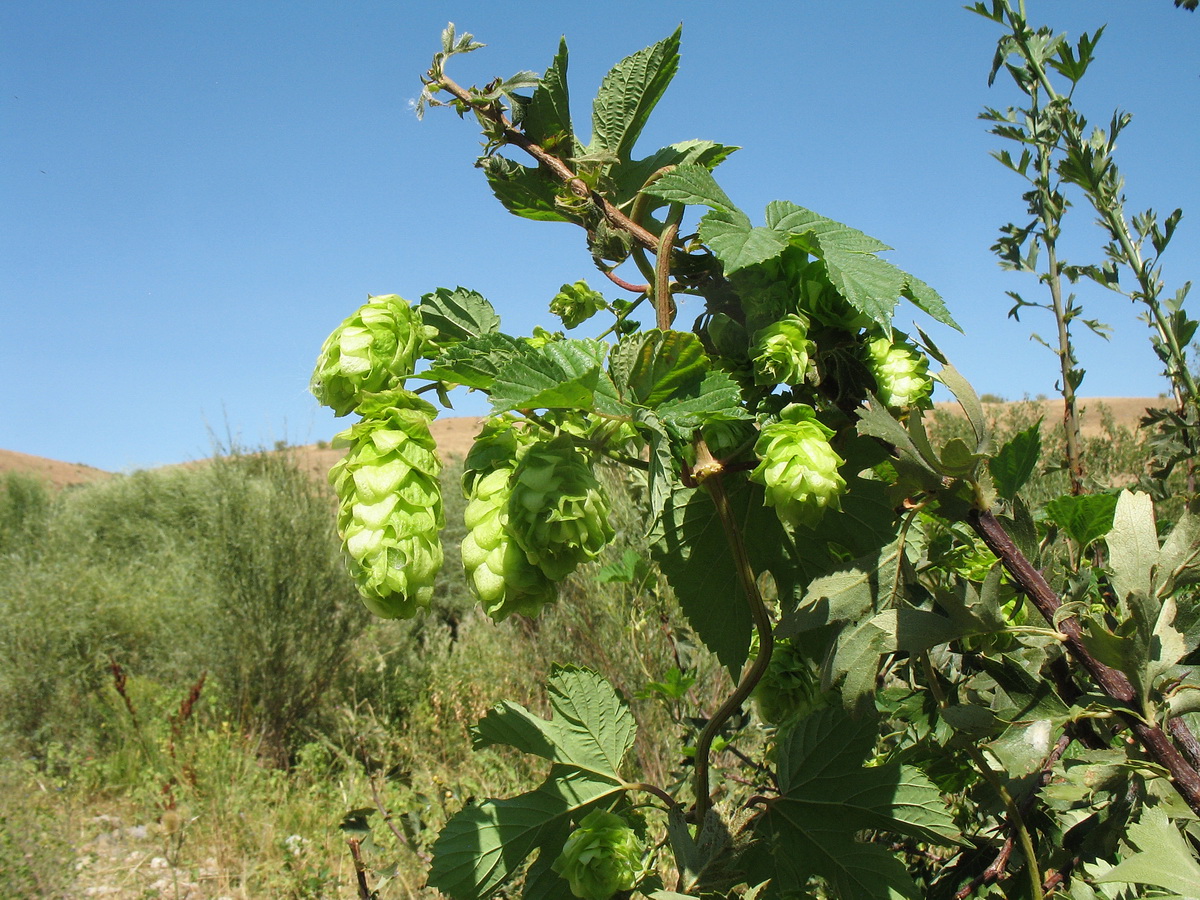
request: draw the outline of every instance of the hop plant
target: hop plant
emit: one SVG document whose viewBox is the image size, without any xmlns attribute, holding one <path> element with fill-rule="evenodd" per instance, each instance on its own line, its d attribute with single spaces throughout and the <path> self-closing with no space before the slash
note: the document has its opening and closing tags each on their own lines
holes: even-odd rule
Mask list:
<svg viewBox="0 0 1200 900">
<path fill-rule="evenodd" d="M 535 444 L 526 451 L 514 472 L 507 528 L 525 553 L 529 562 L 538 566 L 550 581 L 561 581 L 582 562 L 595 558 L 614 535 L 609 516 L 608 500 L 588 461 L 566 435 Z"/>
<path fill-rule="evenodd" d="M 885 337 L 879 337 L 870 341 L 867 346 L 869 364 L 878 386 L 878 397 L 887 407 L 900 408 L 918 407 L 925 404 L 932 392 L 932 383 L 927 374 L 929 360 L 914 347 L 902 338 L 898 338 L 896 344 Z"/>
<path fill-rule="evenodd" d="M 367 397 L 358 407 L 363 419 L 334 438 L 335 447 L 349 445 L 348 454 L 333 467 L 329 476 L 339 498 L 338 528 L 348 556 L 349 567 L 367 607 L 377 615 L 388 618 L 410 618 L 431 602 L 435 577 L 444 560 L 439 536 L 444 520 L 438 477 L 441 465 L 429 427 L 436 410 L 410 392 L 396 391 Z"/>
<path fill-rule="evenodd" d="M 642 844 L 633 829 L 618 815 L 597 808 L 584 817 L 568 838 L 561 853 L 551 866 L 552 870 L 567 880 L 573 894 L 583 900 L 610 900 L 617 892 L 632 890 L 638 879 L 642 866 Z"/>
<path fill-rule="evenodd" d="M 758 714 L 763 721 L 779 725 L 802 718 L 824 704 L 824 697 L 821 689 L 819 676 L 812 663 L 789 638 L 776 642 L 766 671 L 755 689 L 753 697 Z"/>
<path fill-rule="evenodd" d="M 751 351 L 756 383 L 766 385 L 782 384 L 795 385 L 803 384 L 812 366 L 812 358 L 816 350 L 815 344 L 808 337 L 810 323 L 807 317 L 800 314 L 790 314 L 758 331 Z"/>
<path fill-rule="evenodd" d="M 499 621 L 514 613 L 535 617 L 544 605 L 556 599 L 557 591 L 553 582 L 535 565 L 531 563 L 507 527 L 513 480 L 520 448 L 517 432 L 501 423 L 491 422 L 484 428 L 468 456 L 463 482 L 464 494 L 468 500 L 464 516 L 467 532 L 461 544 L 461 556 L 469 584 L 490 617 Z"/>
<path fill-rule="evenodd" d="M 837 469 L 846 461 L 835 452 L 829 441 L 834 432 L 818 421 L 812 408 L 802 404 L 791 404 L 782 410 L 780 420 L 764 427 L 755 446 L 755 451 L 761 461 L 750 477 L 766 486 L 766 504 L 773 507 L 781 520 L 792 525 L 816 526 L 827 508 L 840 509 L 840 496 L 848 487 Z"/>
<path fill-rule="evenodd" d="M 354 410 L 367 395 L 400 387 L 407 376 L 411 375 L 425 339 L 431 330 L 423 325 L 418 312 L 399 296 L 392 294 L 370 297 L 368 302 L 344 321 L 324 342 L 310 382 L 310 390 L 321 404 L 332 408 L 337 416 L 343 416 Z"/>
<path fill-rule="evenodd" d="M 566 329 L 574 329 L 599 311 L 608 307 L 603 295 L 593 289 L 585 281 L 581 280 L 571 284 L 563 284 L 550 303 L 550 311 L 561 318 Z"/>
</svg>

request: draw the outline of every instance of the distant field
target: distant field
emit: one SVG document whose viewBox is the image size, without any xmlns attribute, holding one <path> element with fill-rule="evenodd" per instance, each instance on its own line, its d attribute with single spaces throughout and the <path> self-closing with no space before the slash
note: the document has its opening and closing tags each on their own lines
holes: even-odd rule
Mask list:
<svg viewBox="0 0 1200 900">
<path fill-rule="evenodd" d="M 110 473 L 81 464 L 57 461 L 12 451 L 0 449 L 0 473 L 15 471 L 34 475 L 57 487 L 80 484 L 111 477 Z M 1135 429 L 1147 408 L 1163 405 L 1165 401 L 1158 398 L 1089 398 L 1081 401 L 1084 409 L 1083 430 L 1086 435 L 1100 434 L 1101 418 L 1098 407 L 1102 405 L 1110 411 L 1117 425 Z M 481 421 L 478 417 L 452 417 L 435 420 L 431 429 L 443 456 L 460 457 L 467 453 Z M 341 450 L 308 445 L 294 448 L 300 466 L 322 476 L 342 454 Z M 1044 405 L 1047 425 L 1056 423 L 1061 414 L 1061 400 L 1037 401 Z M 956 403 L 942 403 L 939 408 L 956 409 Z M 999 404 L 985 404 L 992 408 Z"/>
</svg>

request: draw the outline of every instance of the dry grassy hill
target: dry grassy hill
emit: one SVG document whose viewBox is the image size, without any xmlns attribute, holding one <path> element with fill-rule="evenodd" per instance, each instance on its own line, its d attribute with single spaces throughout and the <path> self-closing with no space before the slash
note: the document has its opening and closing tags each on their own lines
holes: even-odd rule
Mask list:
<svg viewBox="0 0 1200 900">
<path fill-rule="evenodd" d="M 0 474 L 10 471 L 25 473 L 41 478 L 55 488 L 87 483 L 101 479 L 112 477 L 111 473 L 77 463 L 67 463 L 7 450 L 0 450 Z M 1135 430 L 1147 408 L 1163 405 L 1165 401 L 1157 398 L 1089 398 L 1082 401 L 1084 434 L 1100 434 L 1101 427 L 1100 406 L 1106 407 L 1118 424 Z M 452 417 L 435 420 L 431 430 L 442 453 L 447 458 L 465 456 L 482 421 L 476 417 Z M 344 451 L 315 445 L 292 448 L 300 466 L 322 478 Z M 1062 407 L 1061 400 L 1034 401 L 1044 406 L 1047 426 L 1059 421 Z M 957 405 L 946 403 L 938 406 L 947 409 L 957 409 Z M 984 404 L 991 410 L 1002 404 Z"/>
</svg>

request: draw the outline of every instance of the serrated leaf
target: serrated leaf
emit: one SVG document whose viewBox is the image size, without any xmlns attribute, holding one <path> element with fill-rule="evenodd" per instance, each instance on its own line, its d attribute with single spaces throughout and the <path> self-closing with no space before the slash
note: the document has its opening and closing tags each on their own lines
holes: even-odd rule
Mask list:
<svg viewBox="0 0 1200 900">
<path fill-rule="evenodd" d="M 1200 866 L 1188 842 L 1160 808 L 1145 808 L 1137 824 L 1130 825 L 1125 839 L 1139 850 L 1093 881 L 1100 883 L 1124 883 L 1149 885 L 1171 891 L 1185 897 L 1200 897 Z"/>
<path fill-rule="evenodd" d="M 571 222 L 575 221 L 560 209 L 556 202 L 560 184 L 547 173 L 537 168 L 524 166 L 501 156 L 492 156 L 484 159 L 481 165 L 490 187 L 496 197 L 507 210 L 517 216 L 537 221 Z"/>
<path fill-rule="evenodd" d="M 1159 549 L 1153 503 L 1149 495 L 1123 490 L 1118 496 L 1111 528 L 1105 536 L 1114 591 L 1120 600 L 1135 592 L 1153 597 L 1153 572 L 1159 561 Z"/>
<path fill-rule="evenodd" d="M 610 173 L 615 184 L 614 201 L 618 206 L 622 206 L 633 199 L 642 189 L 652 174 L 668 166 L 684 167 L 690 165 L 698 165 L 710 171 L 740 148 L 703 140 L 689 140 L 664 147 L 644 159 L 624 162 Z"/>
<path fill-rule="evenodd" d="M 551 843 L 561 845 L 569 832 L 573 815 L 580 809 L 621 791 L 620 786 L 556 765 L 542 786 L 536 790 L 508 799 L 483 801 L 466 807 L 450 818 L 432 847 L 433 858 L 428 877 L 429 885 L 458 900 L 483 900 L 515 873 L 533 850 Z"/>
<path fill-rule="evenodd" d="M 967 418 L 976 437 L 976 452 L 982 454 L 991 453 L 990 432 L 981 402 L 972 385 L 951 365 L 944 363 L 942 369 L 936 374 L 936 379 L 946 386 L 955 397 Z"/>
<path fill-rule="evenodd" d="M 659 521 L 670 499 L 674 481 L 673 458 L 670 437 L 655 413 L 649 410 L 639 409 L 635 411 L 634 418 L 643 431 L 649 431 L 649 447 L 647 479 L 647 491 L 649 502 L 647 513 L 647 521 L 653 523 Z"/>
<path fill-rule="evenodd" d="M 596 409 L 596 397 L 606 389 L 609 395 L 615 396 L 615 390 L 601 368 L 608 348 L 603 342 L 588 340 L 563 340 L 550 342 L 511 359 L 497 372 L 492 389 L 491 400 L 495 411 L 548 408 Z"/>
<path fill-rule="evenodd" d="M 740 387 L 727 373 L 719 370 L 713 370 L 706 373 L 700 383 L 687 390 L 680 390 L 673 396 L 661 403 L 657 410 L 660 420 L 671 429 L 677 432 L 687 432 L 708 422 L 725 421 L 749 418 L 749 413 L 745 410 Z"/>
<path fill-rule="evenodd" d="M 823 249 L 834 249 L 849 252 L 870 253 L 888 250 L 892 248 L 858 230 L 834 221 L 788 201 L 774 201 L 768 204 L 766 211 L 766 226 L 775 230 L 797 235 L 812 235 L 818 246 Z"/>
<path fill-rule="evenodd" d="M 440 288 L 422 297 L 418 309 L 425 324 L 437 329 L 439 343 L 463 340 L 498 331 L 500 326 L 500 319 L 490 302 L 479 293 L 460 286 L 454 289 Z"/>
<path fill-rule="evenodd" d="M 570 158 L 575 155 L 574 136 L 570 111 L 567 76 L 569 51 L 564 37 L 553 61 L 542 77 L 530 100 L 522 121 L 522 128 L 529 138 L 561 158 Z"/>
<path fill-rule="evenodd" d="M 1000 497 L 1007 500 L 1013 499 L 1028 480 L 1035 470 L 1041 451 L 1041 417 L 1037 422 L 1017 434 L 1002 446 L 994 458 L 989 461 L 989 469 Z"/>
<path fill-rule="evenodd" d="M 632 746 L 635 725 L 627 703 L 603 677 L 590 669 L 568 666 L 556 669 L 547 683 L 553 717 L 546 720 L 511 702 L 505 701 L 492 708 L 472 730 L 473 748 L 478 749 L 491 745 L 502 744 L 615 781 L 621 780 L 618 770 L 624 756 Z"/>
<path fill-rule="evenodd" d="M 871 714 L 855 719 L 839 708 L 827 707 L 804 719 L 781 736 L 778 752 L 779 798 L 770 801 L 755 827 L 769 846 L 779 846 L 772 859 L 775 871 L 774 887 L 784 892 L 801 889 L 810 873 L 826 879 L 841 900 L 875 900 L 889 896 L 921 897 L 897 858 L 876 844 L 861 844 L 856 837 L 861 830 L 878 829 L 907 835 L 936 844 L 955 844 L 960 838 L 938 790 L 919 770 L 894 764 L 864 767 L 877 739 L 877 721 Z"/>
<path fill-rule="evenodd" d="M 928 459 L 914 441 L 908 430 L 875 397 L 870 397 L 870 405 L 858 408 L 857 413 L 860 420 L 857 427 L 859 434 L 878 438 L 896 449 L 902 462 L 906 463 L 931 488 L 940 482 L 940 461 L 936 459 Z"/>
<path fill-rule="evenodd" d="M 432 361 L 430 366 L 419 373 L 421 377 L 486 391 L 490 388 L 498 371 L 514 357 L 530 351 L 527 345 L 515 338 L 499 332 L 493 332 L 464 340 L 451 345 Z"/>
<path fill-rule="evenodd" d="M 725 273 L 729 274 L 779 256 L 788 246 L 787 238 L 770 229 L 753 226 L 742 211 L 721 209 L 710 211 L 701 219 L 699 230 L 700 237 L 722 263 Z"/>
<path fill-rule="evenodd" d="M 938 292 L 921 280 L 911 275 L 907 275 L 907 285 L 901 294 L 924 312 L 936 320 L 962 332 L 961 328 L 951 315 L 944 301 Z"/>
<path fill-rule="evenodd" d="M 582 808 L 623 790 L 618 770 L 634 739 L 635 724 L 624 700 L 597 672 L 577 667 L 556 668 L 548 682 L 554 718 L 544 720 L 508 702 L 492 709 L 473 731 L 475 748 L 505 743 L 554 761 L 547 778 L 538 789 L 506 800 L 489 799 L 467 807 L 449 819 L 434 845 L 428 884 L 459 900 L 482 900 L 514 874 L 536 848 L 556 856 L 567 836 L 573 818 Z"/>
<path fill-rule="evenodd" d="M 832 623 L 857 620 L 869 611 L 876 609 L 882 600 L 890 601 L 894 591 L 900 562 L 900 551 L 897 544 L 892 543 L 828 574 L 814 579 L 805 588 L 798 607 L 782 618 L 776 630 L 779 637 L 787 637 Z"/>
<path fill-rule="evenodd" d="M 676 487 L 649 536 L 652 553 L 679 600 L 683 612 L 699 637 L 737 681 L 749 651 L 752 621 L 745 595 L 716 507 L 704 490 Z M 781 595 L 792 594 L 796 568 L 795 549 L 773 510 L 764 505 L 762 487 L 752 483 L 727 479 L 726 490 L 755 573 L 772 571 Z"/>
<path fill-rule="evenodd" d="M 1056 523 L 1083 549 L 1109 532 L 1112 527 L 1118 497 L 1113 494 L 1092 494 L 1078 496 L 1064 495 L 1047 503 L 1044 508 L 1047 517 Z"/>
<path fill-rule="evenodd" d="M 737 207 L 716 181 L 708 167 L 695 164 L 684 164 L 663 175 L 642 191 L 647 194 L 672 203 L 707 206 L 714 210 L 737 211 Z"/>
<path fill-rule="evenodd" d="M 899 608 L 883 611 L 870 620 L 885 636 L 885 652 L 903 652 L 917 654 L 957 639 L 970 632 L 969 626 L 933 612 L 914 608 Z"/>
<path fill-rule="evenodd" d="M 653 109 L 671 82 L 678 68 L 681 29 L 677 29 L 671 36 L 622 60 L 605 75 L 593 104 L 592 121 L 592 139 L 586 150 L 587 155 L 611 155 L 620 160 L 627 160 Z"/>
<path fill-rule="evenodd" d="M 699 384 L 710 367 L 710 363 L 698 336 L 691 332 L 665 331 L 655 329 L 623 338 L 612 350 L 609 360 L 609 368 L 612 379 L 621 397 L 630 404 L 654 408 L 678 392 L 692 390 Z"/>
</svg>

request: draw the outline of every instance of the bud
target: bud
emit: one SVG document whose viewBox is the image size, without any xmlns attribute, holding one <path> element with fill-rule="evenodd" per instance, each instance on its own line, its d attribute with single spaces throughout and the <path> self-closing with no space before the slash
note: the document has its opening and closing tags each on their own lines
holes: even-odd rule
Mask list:
<svg viewBox="0 0 1200 900">
<path fill-rule="evenodd" d="M 566 329 L 574 329 L 600 310 L 607 308 L 607 303 L 603 295 L 593 289 L 585 281 L 581 280 L 571 284 L 563 284 L 559 291 L 551 301 L 549 311 L 560 317 Z"/>
<path fill-rule="evenodd" d="M 813 663 L 801 653 L 790 638 L 775 642 L 770 662 L 753 695 L 756 708 L 761 719 L 771 724 L 780 725 L 802 718 L 824 704 L 819 675 Z"/>
<path fill-rule="evenodd" d="M 870 341 L 867 346 L 870 367 L 878 385 L 877 397 L 887 406 L 894 408 L 906 408 L 924 406 L 932 391 L 932 383 L 927 374 L 929 360 L 918 350 L 900 336 L 894 344 L 885 337 L 879 337 Z"/>
<path fill-rule="evenodd" d="M 812 408 L 802 404 L 790 404 L 781 413 L 781 420 L 764 426 L 754 449 L 761 461 L 750 477 L 766 486 L 766 504 L 774 507 L 781 521 L 794 525 L 815 526 L 829 507 L 840 509 L 840 495 L 846 490 L 846 483 L 837 470 L 846 462 L 833 449 L 829 442 L 834 432 L 818 421 Z"/>
<path fill-rule="evenodd" d="M 335 445 L 349 445 L 349 453 L 332 468 L 329 478 L 339 496 L 338 529 L 348 554 L 349 568 L 369 610 L 385 618 L 410 618 L 431 602 L 435 577 L 444 559 L 438 534 L 444 522 L 438 475 L 441 465 L 428 425 L 437 411 L 409 391 L 396 391 L 369 397 L 359 406 L 364 419 L 335 437 Z"/>
<path fill-rule="evenodd" d="M 514 613 L 535 617 L 545 604 L 556 600 L 557 588 L 526 556 L 507 528 L 512 493 L 512 481 L 520 450 L 518 432 L 499 420 L 493 420 L 486 424 L 468 456 L 463 482 L 464 494 L 468 501 L 464 516 L 467 533 L 461 544 L 461 556 L 469 584 L 491 618 L 499 621 Z"/>
<path fill-rule="evenodd" d="M 585 900 L 610 900 L 617 892 L 632 890 L 642 869 L 642 845 L 636 834 L 620 816 L 597 808 L 586 816 L 568 838 L 561 853 L 551 866 L 552 870 L 567 880 L 575 897 Z"/>
<path fill-rule="evenodd" d="M 584 561 L 595 558 L 615 534 L 608 520 L 609 507 L 607 498 L 588 461 L 566 435 L 532 445 L 525 453 L 514 472 L 508 526 L 530 563 L 537 565 L 551 581 L 560 581 Z"/>
<path fill-rule="evenodd" d="M 758 332 L 751 350 L 755 374 L 755 383 L 762 385 L 786 384 L 791 385 L 802 385 L 812 366 L 812 358 L 816 350 L 815 344 L 807 337 L 810 323 L 806 316 L 791 313 Z"/>
<path fill-rule="evenodd" d="M 344 321 L 324 342 L 310 384 L 310 391 L 320 403 L 333 409 L 337 416 L 346 415 L 357 407 L 365 395 L 398 388 L 412 372 L 428 330 L 423 324 L 417 311 L 396 294 L 372 296 L 368 302 Z"/>
</svg>

